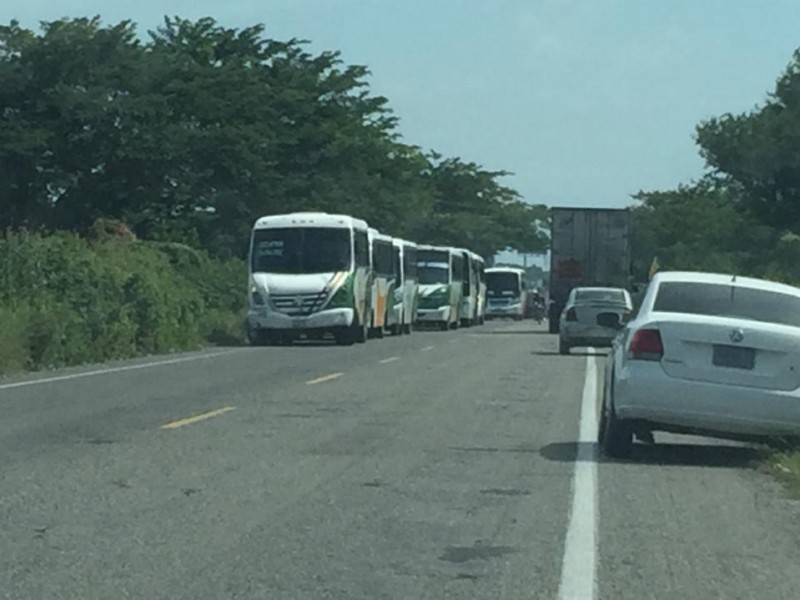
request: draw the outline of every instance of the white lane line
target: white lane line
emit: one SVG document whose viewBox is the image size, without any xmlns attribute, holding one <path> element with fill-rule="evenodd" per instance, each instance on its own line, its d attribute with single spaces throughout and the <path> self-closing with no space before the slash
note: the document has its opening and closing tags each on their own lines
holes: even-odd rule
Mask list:
<svg viewBox="0 0 800 600">
<path fill-rule="evenodd" d="M 593 600 L 596 596 L 597 565 L 596 560 L 597 538 L 597 470 L 596 454 L 597 426 L 596 410 L 597 402 L 597 358 L 589 355 L 587 362 L 581 409 L 578 448 L 574 470 L 573 495 L 565 546 L 558 597 L 561 600 Z"/>
<path fill-rule="evenodd" d="M 49 377 L 38 379 L 4 384 L 0 384 L 0 390 L 10 389 L 44 384 L 77 379 L 121 372 L 138 370 L 156 367 L 212 358 L 230 354 L 239 351 L 238 349 L 193 356 L 176 358 L 140 364 L 106 368 L 83 372 Z"/>
<path fill-rule="evenodd" d="M 394 356 L 379 361 L 380 364 L 385 364 L 400 360 L 400 357 Z"/>
<path fill-rule="evenodd" d="M 428 346 L 423 348 L 422 347 L 421 351 L 429 351 L 433 349 L 435 347 L 431 346 Z"/>
</svg>

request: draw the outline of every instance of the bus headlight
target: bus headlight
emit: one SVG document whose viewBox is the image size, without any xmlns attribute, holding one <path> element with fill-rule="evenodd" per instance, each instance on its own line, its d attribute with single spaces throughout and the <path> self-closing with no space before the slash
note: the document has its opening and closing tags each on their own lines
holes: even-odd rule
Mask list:
<svg viewBox="0 0 800 600">
<path fill-rule="evenodd" d="M 254 306 L 262 306 L 266 305 L 266 300 L 255 285 L 251 287 L 251 304 Z"/>
</svg>

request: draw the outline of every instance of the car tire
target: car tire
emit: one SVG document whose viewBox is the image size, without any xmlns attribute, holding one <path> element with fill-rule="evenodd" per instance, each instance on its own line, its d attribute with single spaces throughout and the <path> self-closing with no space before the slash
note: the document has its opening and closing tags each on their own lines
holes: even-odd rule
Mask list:
<svg viewBox="0 0 800 600">
<path fill-rule="evenodd" d="M 571 350 L 571 349 L 570 345 L 563 340 L 564 339 L 559 338 L 559 354 L 564 355 L 569 355 Z"/>
<path fill-rule="evenodd" d="M 622 459 L 630 457 L 633 447 L 633 431 L 629 424 L 617 417 L 612 405 L 608 406 L 604 406 L 600 429 L 600 445 L 603 452 L 607 457 Z"/>
</svg>

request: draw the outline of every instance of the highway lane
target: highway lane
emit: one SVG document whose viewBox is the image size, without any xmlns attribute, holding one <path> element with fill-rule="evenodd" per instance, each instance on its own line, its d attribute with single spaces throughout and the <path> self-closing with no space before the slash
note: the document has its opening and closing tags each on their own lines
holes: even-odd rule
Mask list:
<svg viewBox="0 0 800 600">
<path fill-rule="evenodd" d="M 752 450 L 728 445 L 638 447 L 635 462 L 595 462 L 592 444 L 579 445 L 583 396 L 600 385 L 600 371 L 591 368 L 592 356 L 558 357 L 554 338 L 533 324 L 500 323 L 451 333 L 423 332 L 347 348 L 327 346 L 219 350 L 115 365 L 116 371 L 73 377 L 103 369 L 94 367 L 0 383 L 0 598 L 554 598 L 587 582 L 582 560 L 596 561 L 597 581 L 588 592 L 598 598 L 796 598 L 800 585 L 799 510 L 767 477 L 751 468 Z M 597 483 L 586 487 L 575 481 L 576 456 L 590 466 Z M 586 375 L 594 370 L 597 380 L 587 386 Z M 573 486 L 583 497 L 573 503 Z"/>
</svg>

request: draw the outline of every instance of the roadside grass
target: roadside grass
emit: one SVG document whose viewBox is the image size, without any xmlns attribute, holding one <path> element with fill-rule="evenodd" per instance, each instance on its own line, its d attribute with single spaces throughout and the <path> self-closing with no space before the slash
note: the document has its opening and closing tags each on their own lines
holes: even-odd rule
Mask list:
<svg viewBox="0 0 800 600">
<path fill-rule="evenodd" d="M 57 232 L 49 235 L 0 232 L 0 376 L 118 359 L 196 349 L 208 345 L 242 345 L 245 339 L 244 328 L 246 266 L 243 260 L 213 258 L 203 251 L 181 244 L 106 237 L 87 239 L 71 233 Z"/>
<path fill-rule="evenodd" d="M 764 464 L 767 471 L 783 484 L 789 496 L 793 498 L 800 498 L 800 448 L 791 449 L 771 450 L 766 452 Z"/>
</svg>

